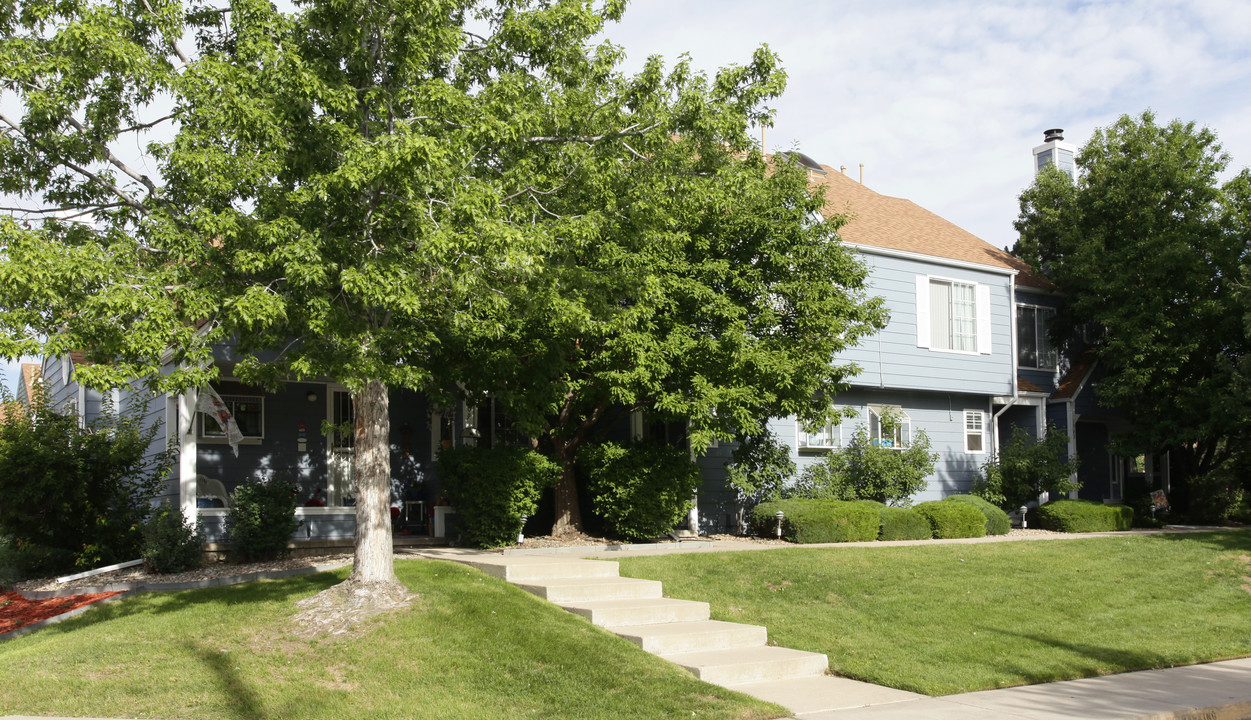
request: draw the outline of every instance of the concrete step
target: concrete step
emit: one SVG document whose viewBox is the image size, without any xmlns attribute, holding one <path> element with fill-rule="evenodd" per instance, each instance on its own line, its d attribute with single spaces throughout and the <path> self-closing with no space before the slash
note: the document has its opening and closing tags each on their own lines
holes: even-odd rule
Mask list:
<svg viewBox="0 0 1251 720">
<path fill-rule="evenodd" d="M 663 623 L 708 620 L 710 615 L 709 603 L 666 598 L 648 599 L 607 600 L 560 603 L 564 609 L 586 617 L 595 625 L 603 627 L 615 627 L 645 625 Z"/>
<path fill-rule="evenodd" d="M 756 682 L 823 675 L 828 669 L 828 658 L 823 654 L 770 646 L 761 647 L 671 654 L 660 657 L 688 669 L 699 679 L 715 684 L 726 686 Z"/>
<path fill-rule="evenodd" d="M 559 578 L 536 581 L 513 581 L 517 586 L 549 601 L 558 604 L 589 601 L 662 598 L 663 594 L 662 584 L 658 581 L 617 577 L 579 577 L 577 578 Z"/>
<path fill-rule="evenodd" d="M 805 719 L 819 717 L 813 713 L 825 713 L 874 705 L 887 705 L 925 699 L 929 696 L 830 675 L 817 676 L 729 685 L 732 689 L 785 707 L 796 716 Z"/>
<path fill-rule="evenodd" d="M 646 625 L 606 628 L 611 631 L 633 642 L 652 654 L 661 655 L 763 646 L 767 641 L 767 628 L 760 626 L 709 620 L 688 622 L 675 622 Z"/>
<path fill-rule="evenodd" d="M 618 562 L 592 560 L 555 558 L 544 556 L 490 556 L 492 557 L 450 558 L 474 567 L 487 574 L 518 584 L 528 582 L 566 578 L 619 578 Z"/>
</svg>

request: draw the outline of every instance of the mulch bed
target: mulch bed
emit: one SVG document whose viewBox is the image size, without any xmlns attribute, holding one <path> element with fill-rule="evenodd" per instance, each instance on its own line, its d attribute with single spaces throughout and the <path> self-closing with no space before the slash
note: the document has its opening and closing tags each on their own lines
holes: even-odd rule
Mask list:
<svg viewBox="0 0 1251 720">
<path fill-rule="evenodd" d="M 15 591 L 0 592 L 0 635 L 91 604 L 121 594 L 122 591 L 82 594 L 38 600 L 29 600 Z"/>
</svg>

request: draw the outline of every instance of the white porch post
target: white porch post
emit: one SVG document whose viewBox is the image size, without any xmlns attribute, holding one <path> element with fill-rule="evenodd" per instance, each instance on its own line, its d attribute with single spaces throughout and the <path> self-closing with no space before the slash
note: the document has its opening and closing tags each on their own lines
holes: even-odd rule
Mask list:
<svg viewBox="0 0 1251 720">
<path fill-rule="evenodd" d="M 179 471 L 180 503 L 184 516 L 193 522 L 193 526 L 198 527 L 196 484 L 197 464 L 196 460 L 197 446 L 194 429 L 195 410 L 198 399 L 198 391 L 193 389 L 180 394 L 177 399 L 178 412 L 177 425 L 179 445 Z"/>
</svg>

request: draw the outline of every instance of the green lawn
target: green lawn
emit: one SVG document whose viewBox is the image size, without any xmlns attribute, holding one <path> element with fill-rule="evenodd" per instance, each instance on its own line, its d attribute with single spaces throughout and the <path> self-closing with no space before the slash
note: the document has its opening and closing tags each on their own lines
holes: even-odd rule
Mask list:
<svg viewBox="0 0 1251 720">
<path fill-rule="evenodd" d="M 879 684 L 936 695 L 1216 660 L 1251 655 L 1251 531 L 1238 530 L 1215 533 L 904 547 L 802 549 L 621 559 L 622 575 L 662 580 L 667 596 L 710 601 L 716 619 L 766 625 L 774 644 L 828 654 L 832 672 Z"/>
<path fill-rule="evenodd" d="M 375 621 L 362 637 L 305 641 L 291 635 L 289 620 L 295 601 L 345 578 L 347 570 L 294 579 L 180 593 L 139 595 L 0 644 L 0 714 L 181 718 L 455 718 L 770 718 L 784 715 L 781 708 L 699 682 L 688 673 L 518 589 L 464 566 L 432 561 L 397 561 L 397 575 L 422 597 L 412 608 Z"/>
</svg>

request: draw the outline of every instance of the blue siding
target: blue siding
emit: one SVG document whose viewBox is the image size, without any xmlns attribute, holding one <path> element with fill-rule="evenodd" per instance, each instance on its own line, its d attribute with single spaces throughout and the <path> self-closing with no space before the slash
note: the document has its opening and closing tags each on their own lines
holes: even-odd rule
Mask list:
<svg viewBox="0 0 1251 720">
<path fill-rule="evenodd" d="M 955 392 L 994 395 L 1012 395 L 1015 342 L 1012 336 L 1014 308 L 1011 303 L 1010 278 L 1006 275 L 958 267 L 942 266 L 905 258 L 871 255 L 865 257 L 870 266 L 869 293 L 884 298 L 891 319 L 883 331 L 838 356 L 838 362 L 855 362 L 862 371 L 850 381 L 858 386 Z M 982 354 L 934 350 L 917 347 L 917 277 L 927 275 L 987 286 L 990 290 L 991 354 Z"/>
</svg>

